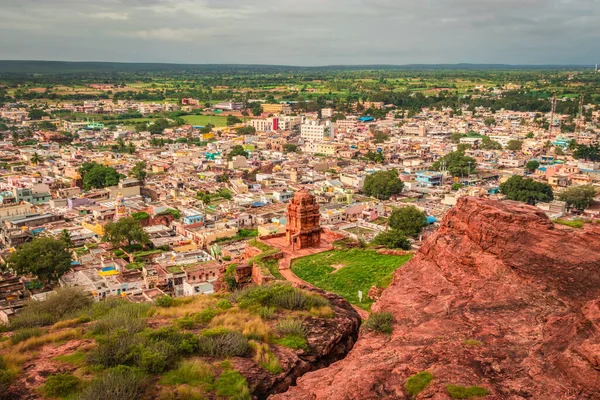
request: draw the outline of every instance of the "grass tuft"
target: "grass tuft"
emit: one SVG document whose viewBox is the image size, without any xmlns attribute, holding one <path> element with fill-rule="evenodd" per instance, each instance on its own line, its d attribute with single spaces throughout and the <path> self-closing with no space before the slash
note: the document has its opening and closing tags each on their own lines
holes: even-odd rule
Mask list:
<svg viewBox="0 0 600 400">
<path fill-rule="evenodd" d="M 456 399 L 470 399 L 476 397 L 483 397 L 489 394 L 488 390 L 482 387 L 478 386 L 474 386 L 466 387 L 458 385 L 449 384 L 446 388 L 451 398 Z"/>
<path fill-rule="evenodd" d="M 394 322 L 394 318 L 392 314 L 388 312 L 376 312 L 371 314 L 367 321 L 363 324 L 363 328 L 368 331 L 372 331 L 389 335 L 394 331 L 392 325 Z"/>
<path fill-rule="evenodd" d="M 432 374 L 426 371 L 420 372 L 408 378 L 405 384 L 405 389 L 410 395 L 415 396 L 427 388 L 433 379 Z"/>
</svg>

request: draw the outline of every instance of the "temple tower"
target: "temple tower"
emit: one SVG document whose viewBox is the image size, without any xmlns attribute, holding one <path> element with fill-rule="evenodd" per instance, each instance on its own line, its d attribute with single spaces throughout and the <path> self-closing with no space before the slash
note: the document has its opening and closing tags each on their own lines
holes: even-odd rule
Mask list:
<svg viewBox="0 0 600 400">
<path fill-rule="evenodd" d="M 288 243 L 295 250 L 310 247 L 316 247 L 320 244 L 322 228 L 320 226 L 320 216 L 319 207 L 314 196 L 307 189 L 302 189 L 296 192 L 288 207 L 287 216 L 286 236 Z"/>
<path fill-rule="evenodd" d="M 127 210 L 125 205 L 125 201 L 123 195 L 119 192 L 116 198 L 115 205 L 115 212 L 114 221 L 116 222 L 123 218 L 127 218 L 128 216 Z"/>
</svg>

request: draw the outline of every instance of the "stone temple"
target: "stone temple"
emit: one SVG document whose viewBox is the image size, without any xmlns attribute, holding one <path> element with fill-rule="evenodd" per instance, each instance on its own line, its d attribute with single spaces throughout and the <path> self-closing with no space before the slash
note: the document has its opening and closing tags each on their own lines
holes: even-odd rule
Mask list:
<svg viewBox="0 0 600 400">
<path fill-rule="evenodd" d="M 315 196 L 310 193 L 307 189 L 302 189 L 296 192 L 288 207 L 286 234 L 288 245 L 291 245 L 293 250 L 298 250 L 310 247 L 318 247 L 320 243 L 322 230 L 320 226 L 320 218 L 319 205 L 317 204 Z"/>
</svg>

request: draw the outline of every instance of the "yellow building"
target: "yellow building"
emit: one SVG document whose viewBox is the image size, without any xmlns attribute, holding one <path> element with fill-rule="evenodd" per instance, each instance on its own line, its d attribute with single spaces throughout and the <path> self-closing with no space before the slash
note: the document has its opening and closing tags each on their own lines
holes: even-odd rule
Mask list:
<svg viewBox="0 0 600 400">
<path fill-rule="evenodd" d="M 91 222 L 85 221 L 84 220 L 81 224 L 83 228 L 87 229 L 93 232 L 99 236 L 103 236 L 104 234 L 104 225 L 103 225 L 96 221 Z"/>
</svg>

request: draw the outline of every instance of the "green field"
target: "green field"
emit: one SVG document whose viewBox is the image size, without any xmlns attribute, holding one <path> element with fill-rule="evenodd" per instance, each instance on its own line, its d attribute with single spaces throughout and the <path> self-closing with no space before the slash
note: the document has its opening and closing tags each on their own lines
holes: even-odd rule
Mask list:
<svg viewBox="0 0 600 400">
<path fill-rule="evenodd" d="M 292 270 L 298 277 L 324 290 L 341 295 L 351 303 L 369 311 L 373 302 L 367 296 L 368 291 L 372 286 L 387 287 L 391 282 L 394 271 L 408 261 L 411 257 L 410 255 L 404 256 L 382 255 L 373 250 L 357 249 L 349 249 L 345 250 L 334 250 L 305 257 L 293 261 Z M 358 290 L 363 291 L 363 301 L 359 303 Z"/>
<path fill-rule="evenodd" d="M 186 122 L 192 125 L 201 126 L 206 126 L 209 122 L 218 127 L 222 127 L 226 126 L 227 117 L 223 116 L 217 116 L 195 115 L 188 115 L 182 117 Z"/>
</svg>

